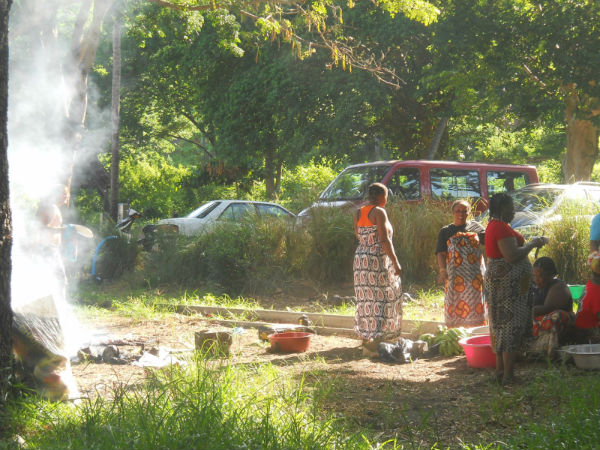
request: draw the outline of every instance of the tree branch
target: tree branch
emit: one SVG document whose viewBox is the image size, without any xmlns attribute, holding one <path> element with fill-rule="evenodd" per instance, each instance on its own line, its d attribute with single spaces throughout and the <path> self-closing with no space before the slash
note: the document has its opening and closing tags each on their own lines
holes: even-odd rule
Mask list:
<svg viewBox="0 0 600 450">
<path fill-rule="evenodd" d="M 202 143 L 194 139 L 191 139 L 185 138 L 181 136 L 180 135 L 167 133 L 165 136 L 166 136 L 181 140 L 195 145 L 203 151 L 212 159 L 216 159 L 216 156 L 209 151 Z"/>
<path fill-rule="evenodd" d="M 548 95 L 550 96 L 554 96 L 554 93 L 547 89 L 547 85 L 526 65 L 528 64 L 523 63 L 522 65 L 525 71 L 530 77 L 541 89 L 543 91 Z"/>
</svg>

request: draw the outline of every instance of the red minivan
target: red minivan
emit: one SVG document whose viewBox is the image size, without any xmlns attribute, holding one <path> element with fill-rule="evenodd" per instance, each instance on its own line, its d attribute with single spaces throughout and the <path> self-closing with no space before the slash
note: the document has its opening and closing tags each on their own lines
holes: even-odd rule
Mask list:
<svg viewBox="0 0 600 450">
<path fill-rule="evenodd" d="M 427 197 L 435 199 L 450 201 L 461 198 L 469 199 L 473 203 L 476 214 L 486 210 L 490 196 L 496 193 L 515 190 L 529 184 L 539 182 L 536 166 L 466 162 L 419 160 L 409 160 L 405 161 L 393 160 L 352 165 L 343 170 L 327 187 L 311 207 L 326 206 L 343 206 L 358 205 L 365 199 L 368 186 L 374 182 L 381 182 L 388 187 L 391 198 L 415 202 Z M 309 214 L 310 207 L 298 214 L 300 220 Z"/>
</svg>

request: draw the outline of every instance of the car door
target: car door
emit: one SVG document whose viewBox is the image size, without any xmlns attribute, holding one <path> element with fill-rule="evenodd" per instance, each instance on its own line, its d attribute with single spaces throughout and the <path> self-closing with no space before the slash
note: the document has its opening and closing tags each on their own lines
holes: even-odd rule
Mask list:
<svg viewBox="0 0 600 450">
<path fill-rule="evenodd" d="M 249 218 L 252 214 L 256 214 L 256 210 L 252 204 L 245 202 L 237 202 L 235 203 L 230 203 L 227 207 L 219 217 L 218 220 L 221 221 L 226 221 L 234 223 L 240 223 Z"/>
<path fill-rule="evenodd" d="M 259 215 L 263 218 L 269 218 L 283 220 L 291 224 L 293 224 L 295 220 L 295 215 L 288 211 L 284 208 L 278 205 L 270 204 L 262 204 L 260 203 L 256 205 L 259 211 Z"/>
</svg>

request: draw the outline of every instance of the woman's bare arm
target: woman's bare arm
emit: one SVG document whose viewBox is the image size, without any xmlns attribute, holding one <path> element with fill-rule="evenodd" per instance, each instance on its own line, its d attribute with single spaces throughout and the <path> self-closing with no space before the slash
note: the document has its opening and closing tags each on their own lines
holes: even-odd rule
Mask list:
<svg viewBox="0 0 600 450">
<path fill-rule="evenodd" d="M 533 248 L 541 247 L 548 242 L 547 238 L 541 237 L 535 237 L 523 246 L 518 246 L 517 243 L 516 237 L 507 237 L 502 239 L 498 240 L 498 247 L 503 257 L 510 263 L 515 263 L 526 257 Z"/>
<path fill-rule="evenodd" d="M 439 273 L 438 282 L 443 284 L 448 277 L 447 270 L 446 266 L 447 252 L 437 252 L 436 257 L 439 269 Z"/>
<path fill-rule="evenodd" d="M 569 310 L 571 295 L 567 285 L 561 282 L 557 282 L 554 286 L 551 287 L 547 294 L 543 305 L 534 306 L 533 313 L 536 316 L 544 315 L 556 310 Z"/>
<path fill-rule="evenodd" d="M 402 270 L 397 258 L 389 233 L 392 229 L 391 223 L 389 221 L 385 209 L 378 207 L 372 209 L 374 217 L 374 222 L 377 227 L 378 236 L 383 250 L 390 259 L 398 276 L 401 276 Z"/>
</svg>

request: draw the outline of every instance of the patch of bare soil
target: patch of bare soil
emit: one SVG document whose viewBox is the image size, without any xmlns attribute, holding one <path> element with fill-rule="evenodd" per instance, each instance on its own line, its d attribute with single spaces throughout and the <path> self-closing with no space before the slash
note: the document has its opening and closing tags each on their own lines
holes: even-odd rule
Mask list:
<svg viewBox="0 0 600 450">
<path fill-rule="evenodd" d="M 360 341 L 345 337 L 313 335 L 308 352 L 299 354 L 278 354 L 269 352 L 269 344 L 259 340 L 257 329 L 246 329 L 244 334 L 235 334 L 230 362 L 234 364 L 269 362 L 293 374 L 314 370 L 325 372 L 338 394 L 330 399 L 325 407 L 332 412 L 348 418 L 358 428 L 368 428 L 380 432 L 382 438 L 398 436 L 408 440 L 413 447 L 422 443 L 430 447 L 436 441 L 455 448 L 459 436 L 478 442 L 484 428 L 502 431 L 502 424 L 486 423 L 487 418 L 478 413 L 477 397 L 495 395 L 502 390 L 491 382 L 491 370 L 468 368 L 465 357 L 421 359 L 405 365 L 388 364 L 361 356 Z M 150 320 L 142 322 L 122 318 L 106 323 L 90 322 L 89 327 L 105 330 L 114 342 L 120 342 L 119 349 L 123 355 L 140 354 L 142 350 L 161 347 L 184 352 L 194 350 L 194 333 L 201 330 L 217 331 L 227 329 L 200 316 L 173 315 L 167 320 Z M 83 396 L 110 396 L 113 389 L 142 382 L 147 374 L 147 369 L 130 364 L 116 365 L 101 363 L 81 363 L 73 365 L 73 373 Z M 517 376 L 528 378 L 535 366 L 520 364 Z"/>
</svg>

